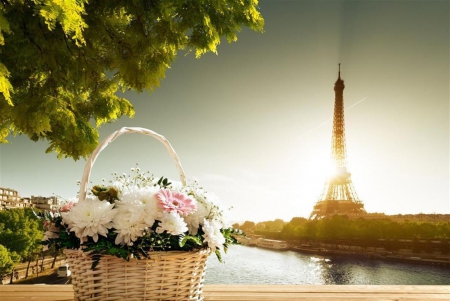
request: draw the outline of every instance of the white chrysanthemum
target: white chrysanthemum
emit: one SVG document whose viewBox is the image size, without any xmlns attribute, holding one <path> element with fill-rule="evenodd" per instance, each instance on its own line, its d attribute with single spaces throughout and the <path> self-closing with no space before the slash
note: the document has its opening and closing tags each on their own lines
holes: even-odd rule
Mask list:
<svg viewBox="0 0 450 301">
<path fill-rule="evenodd" d="M 225 243 L 225 239 L 223 235 L 220 231 L 221 227 L 221 223 L 217 221 L 213 220 L 205 220 L 203 224 L 203 228 L 202 228 L 205 233 L 202 235 L 204 239 L 204 241 L 208 243 L 208 245 L 214 253 L 217 247 L 222 248 L 224 243 Z"/>
<path fill-rule="evenodd" d="M 140 187 L 133 186 L 124 190 L 120 201 L 116 201 L 118 212 L 114 220 L 114 228 L 118 234 L 115 241 L 116 244 L 125 244 L 129 245 L 139 237 L 143 236 L 145 229 L 153 225 L 158 214 L 161 210 L 157 208 L 154 195 L 159 188 L 149 187 Z"/>
<path fill-rule="evenodd" d="M 132 188 L 134 189 L 128 189 L 125 191 L 123 193 L 119 199 L 119 200 L 115 202 L 116 206 L 116 207 L 120 208 L 133 207 L 141 207 L 142 209 L 143 205 L 140 199 L 140 192 L 136 189 Z"/>
<path fill-rule="evenodd" d="M 197 209 L 194 213 L 190 214 L 184 218 L 184 219 L 187 224 L 189 231 L 190 235 L 195 235 L 198 233 L 198 229 L 208 215 L 209 214 L 209 210 L 205 207 L 205 203 L 198 202 L 197 205 Z"/>
<path fill-rule="evenodd" d="M 87 236 L 91 236 L 96 243 L 98 240 L 98 235 L 106 236 L 108 231 L 112 226 L 112 220 L 115 214 L 115 210 L 113 210 L 114 205 L 107 202 L 98 200 L 98 198 L 93 199 L 88 197 L 85 201 L 77 203 L 76 206 L 72 207 L 70 211 L 62 213 L 63 223 L 67 224 L 69 227 L 82 242 L 87 240 Z"/>
<path fill-rule="evenodd" d="M 144 235 L 144 231 L 147 226 L 144 222 L 143 216 L 143 212 L 141 208 L 135 207 L 121 207 L 118 211 L 113 220 L 115 231 L 118 234 L 115 240 L 115 244 L 122 244 L 131 245 L 133 241 L 140 237 Z"/>
<path fill-rule="evenodd" d="M 143 214 L 144 212 L 144 221 L 147 225 L 148 227 L 152 227 L 156 220 L 160 220 L 163 216 L 164 214 L 162 210 L 163 209 L 158 206 L 158 200 L 153 196 L 147 200 L 145 204 Z"/>
<path fill-rule="evenodd" d="M 156 220 L 161 219 L 164 213 L 162 209 L 158 204 L 158 200 L 155 196 L 157 192 L 161 189 L 157 186 L 151 186 L 149 187 L 145 187 L 140 200 L 144 207 L 143 209 L 144 215 L 144 222 L 149 226 L 147 227 L 152 227 Z"/>
<path fill-rule="evenodd" d="M 161 219 L 156 230 L 157 233 L 162 233 L 165 231 L 170 234 L 173 235 L 179 235 L 187 231 L 188 231 L 187 225 L 186 224 L 181 216 L 177 213 L 173 211 L 169 213 L 165 213 Z"/>
<path fill-rule="evenodd" d="M 123 208 L 130 208 L 133 220 L 137 220 L 142 219 L 141 222 L 144 222 L 148 227 L 152 227 L 155 221 L 156 220 L 162 217 L 163 213 L 162 209 L 158 205 L 158 201 L 155 197 L 155 193 L 159 191 L 159 187 L 151 186 L 149 187 L 145 187 L 139 188 L 135 187 L 131 187 L 125 191 L 122 196 L 121 200 L 116 203 L 120 210 L 126 210 Z M 137 214 L 139 218 L 137 216 L 133 216 Z"/>
<path fill-rule="evenodd" d="M 222 228 L 228 228 L 232 226 L 228 219 L 228 215 L 222 210 L 222 206 L 219 200 L 215 194 L 208 193 L 199 188 L 195 188 L 193 192 L 197 201 L 197 211 L 185 217 L 185 221 L 187 222 L 189 229 L 190 234 L 196 235 L 198 232 L 198 228 L 203 225 L 204 220 L 214 220 L 220 224 Z"/>
</svg>

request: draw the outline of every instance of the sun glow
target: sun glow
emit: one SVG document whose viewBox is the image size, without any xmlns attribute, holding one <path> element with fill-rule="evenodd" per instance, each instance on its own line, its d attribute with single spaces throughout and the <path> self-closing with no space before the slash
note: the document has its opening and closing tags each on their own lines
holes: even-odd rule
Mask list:
<svg viewBox="0 0 450 301">
<path fill-rule="evenodd" d="M 346 167 L 339 167 L 330 159 L 326 159 L 328 160 L 323 160 L 319 161 L 315 168 L 312 171 L 312 177 L 322 179 L 323 181 L 346 182 L 351 176 Z"/>
<path fill-rule="evenodd" d="M 335 165 L 333 164 L 331 159 L 325 159 L 327 160 L 322 160 L 318 162 L 316 169 L 314 171 L 315 176 L 321 178 L 325 181 L 326 181 L 335 176 L 339 173 Z"/>
</svg>

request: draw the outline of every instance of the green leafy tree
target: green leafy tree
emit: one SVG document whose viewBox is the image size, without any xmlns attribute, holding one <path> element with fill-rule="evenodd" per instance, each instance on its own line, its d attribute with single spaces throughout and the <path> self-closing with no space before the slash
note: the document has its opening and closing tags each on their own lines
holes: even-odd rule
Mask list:
<svg viewBox="0 0 450 301">
<path fill-rule="evenodd" d="M 15 263 L 6 247 L 0 244 L 0 279 L 11 273 L 14 267 Z"/>
<path fill-rule="evenodd" d="M 350 219 L 346 216 L 337 215 L 332 217 L 316 220 L 308 220 L 304 218 L 294 217 L 289 223 L 285 224 L 280 233 L 281 239 L 294 240 L 301 238 L 314 238 L 336 240 L 358 240 L 358 244 L 361 244 L 367 247 L 381 244 L 379 239 L 382 239 L 385 248 L 391 251 L 397 250 L 402 247 L 398 239 L 416 240 L 421 239 L 433 239 L 444 240 L 450 238 L 450 222 L 410 222 L 412 221 L 399 222 L 393 221 L 389 218 L 375 219 L 366 219 L 362 218 L 354 219 Z M 418 250 L 431 251 L 431 244 L 417 244 L 416 249 Z M 447 252 L 450 248 L 448 244 L 442 243 L 437 247 Z M 258 234 L 270 235 L 270 231 L 258 230 Z M 268 222 L 262 222 L 257 225 L 264 224 L 267 229 Z"/>
<path fill-rule="evenodd" d="M 312 238 L 317 236 L 318 229 L 317 224 L 318 226 L 318 221 L 314 220 L 309 220 L 305 225 L 303 229 L 304 229 L 303 235 L 307 237 L 311 237 Z"/>
<path fill-rule="evenodd" d="M 273 231 L 280 231 L 282 230 L 285 223 L 282 219 L 276 219 L 273 221 L 267 221 L 266 224 L 266 230 Z"/>
<path fill-rule="evenodd" d="M 255 223 L 251 221 L 246 221 L 238 228 L 240 229 L 246 233 L 253 233 L 255 229 Z"/>
<path fill-rule="evenodd" d="M 126 99 L 115 92 L 130 90 L 150 91 L 159 86 L 161 80 L 180 51 L 193 52 L 197 58 L 207 52 L 216 52 L 222 37 L 229 42 L 237 41 L 237 34 L 244 26 L 256 31 L 262 31 L 264 21 L 258 10 L 258 0 L 122 0 L 114 1 L 92 0 L 3 0 L 0 9 L 0 141 L 5 143 L 8 135 L 26 134 L 33 141 L 46 140 L 50 143 L 47 152 L 56 152 L 59 158 L 64 156 L 78 159 L 91 153 L 97 144 L 99 136 L 97 128 L 104 123 L 111 122 L 124 115 L 132 117 L 134 113 L 133 105 Z"/>
<path fill-rule="evenodd" d="M 257 224 L 256 222 L 255 229 L 256 230 L 260 230 L 264 231 L 266 228 L 266 223 L 264 222 L 258 222 Z"/>
<path fill-rule="evenodd" d="M 299 226 L 303 226 L 308 220 L 308 219 L 301 217 L 293 217 L 289 223 L 290 224 L 295 227 Z"/>
<path fill-rule="evenodd" d="M 232 226 L 234 229 L 239 229 L 240 226 L 239 223 L 233 223 Z"/>
<path fill-rule="evenodd" d="M 23 260 L 27 259 L 33 254 L 40 253 L 42 249 L 41 240 L 43 236 L 42 225 L 40 221 L 35 218 L 31 210 L 32 209 L 13 209 L 9 210 L 4 210 L 0 211 L 0 228 L 4 228 L 0 233 L 0 243 L 7 248 L 9 252 L 16 252 L 22 261 Z"/>
<path fill-rule="evenodd" d="M 280 238 L 283 239 L 287 240 L 294 239 L 297 237 L 296 229 L 293 225 L 292 223 L 287 223 L 283 228 L 280 233 Z"/>
</svg>

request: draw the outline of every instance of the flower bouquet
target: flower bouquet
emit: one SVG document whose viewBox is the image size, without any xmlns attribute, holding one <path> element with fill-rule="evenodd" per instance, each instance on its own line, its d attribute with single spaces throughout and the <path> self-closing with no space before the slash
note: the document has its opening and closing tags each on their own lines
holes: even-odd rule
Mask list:
<svg viewBox="0 0 450 301">
<path fill-rule="evenodd" d="M 46 230 L 43 245 L 65 250 L 72 272 L 72 282 L 75 294 L 75 300 L 115 300 L 126 299 L 149 300 L 203 300 L 202 291 L 207 257 L 213 251 L 221 261 L 221 251 L 226 251 L 229 245 L 237 242 L 233 235 L 240 233 L 231 228 L 226 218 L 226 213 L 215 196 L 207 192 L 195 182 L 187 184 L 185 175 L 178 158 L 170 143 L 162 136 L 152 131 L 141 128 L 122 128 L 109 136 L 99 145 L 88 160 L 82 177 L 78 202 L 67 202 L 58 213 L 46 214 Z M 179 172 L 181 181 L 172 181 L 163 177 L 155 177 L 148 172 L 142 172 L 138 166 L 132 169 L 131 175 L 113 173 L 113 178 L 108 185 L 94 185 L 87 194 L 87 185 L 91 169 L 98 155 L 105 147 L 119 136 L 126 133 L 138 133 L 151 136 L 162 142 L 173 158 Z"/>
</svg>

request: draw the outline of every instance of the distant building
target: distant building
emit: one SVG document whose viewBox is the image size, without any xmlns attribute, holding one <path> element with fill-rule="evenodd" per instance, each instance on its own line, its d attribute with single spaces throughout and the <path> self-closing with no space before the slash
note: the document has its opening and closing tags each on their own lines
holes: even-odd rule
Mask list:
<svg viewBox="0 0 450 301">
<path fill-rule="evenodd" d="M 23 199 L 19 196 L 18 191 L 8 188 L 4 188 L 0 187 L 0 210 L 31 207 L 31 204 L 29 200 L 30 199 Z"/>
<path fill-rule="evenodd" d="M 45 210 L 56 210 L 59 208 L 57 196 L 48 197 L 36 196 L 31 196 L 30 201 L 33 206 L 34 207 L 38 209 Z"/>
<path fill-rule="evenodd" d="M 18 191 L 8 188 L 4 188 L 0 187 L 0 210 L 4 210 L 20 208 L 34 207 L 38 209 L 47 210 L 55 210 L 59 208 L 58 202 L 58 198 L 56 196 L 46 197 L 38 196 L 24 197 L 20 197 Z"/>
<path fill-rule="evenodd" d="M 21 197 L 21 202 L 24 206 L 25 207 L 33 207 L 33 206 L 29 197 Z"/>
</svg>

